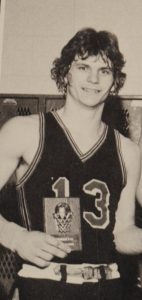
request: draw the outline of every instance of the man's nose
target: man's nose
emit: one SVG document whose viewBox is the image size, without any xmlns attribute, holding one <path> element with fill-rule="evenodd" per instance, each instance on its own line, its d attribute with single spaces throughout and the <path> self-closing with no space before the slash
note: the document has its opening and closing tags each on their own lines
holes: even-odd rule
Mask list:
<svg viewBox="0 0 142 300">
<path fill-rule="evenodd" d="M 94 83 L 98 83 L 99 81 L 99 74 L 97 70 L 90 70 L 90 71 L 88 75 L 88 81 Z"/>
</svg>

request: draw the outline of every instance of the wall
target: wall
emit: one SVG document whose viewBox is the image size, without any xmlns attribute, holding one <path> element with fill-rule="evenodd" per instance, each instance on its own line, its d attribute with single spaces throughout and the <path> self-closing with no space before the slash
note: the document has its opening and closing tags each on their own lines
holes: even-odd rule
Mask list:
<svg viewBox="0 0 142 300">
<path fill-rule="evenodd" d="M 1 0 L 6 2 L 5 7 L 4 32 L 3 36 L 2 59 L 0 85 L 0 93 L 7 93 L 55 94 L 57 91 L 54 83 L 50 77 L 50 69 L 54 58 L 58 56 L 62 47 L 72 36 L 76 31 L 83 27 L 90 26 L 94 27 L 99 30 L 104 29 L 112 31 L 117 34 L 120 43 L 120 47 L 126 58 L 127 63 L 125 69 L 128 75 L 126 84 L 121 93 L 124 95 L 142 95 L 141 73 L 142 65 L 141 55 L 142 51 L 142 17 L 141 19 L 142 4 L 141 0 L 74 0 Z"/>
<path fill-rule="evenodd" d="M 3 2 L 0 1 L 0 78 L 1 76 L 1 68 L 2 56 L 3 44 L 3 40 L 4 34 L 3 36 L 4 30 L 4 23 L 5 7 L 5 0 L 1 1 Z"/>
</svg>

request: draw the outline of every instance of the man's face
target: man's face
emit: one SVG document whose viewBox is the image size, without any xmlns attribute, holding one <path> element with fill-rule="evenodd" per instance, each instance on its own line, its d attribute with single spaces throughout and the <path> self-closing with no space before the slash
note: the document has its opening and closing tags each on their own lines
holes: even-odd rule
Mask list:
<svg viewBox="0 0 142 300">
<path fill-rule="evenodd" d="M 66 212 L 64 207 L 60 207 L 59 210 L 59 215 L 63 220 L 64 216 L 65 218 Z"/>
<path fill-rule="evenodd" d="M 87 57 L 89 58 L 83 59 L 76 57 L 72 63 L 69 71 L 67 77 L 68 81 L 67 94 L 74 100 L 81 104 L 89 107 L 93 107 L 99 104 L 99 103 L 103 103 L 105 99 L 106 99 L 113 84 L 113 73 L 110 60 L 104 61 L 100 55 L 94 56 L 95 55 Z"/>
</svg>

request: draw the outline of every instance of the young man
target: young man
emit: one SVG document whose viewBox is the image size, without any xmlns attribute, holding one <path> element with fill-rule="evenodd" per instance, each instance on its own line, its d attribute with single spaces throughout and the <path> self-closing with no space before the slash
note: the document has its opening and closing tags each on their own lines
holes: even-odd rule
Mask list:
<svg viewBox="0 0 142 300">
<path fill-rule="evenodd" d="M 140 156 L 138 146 L 101 121 L 104 105 L 108 96 L 112 92 L 117 93 L 125 81 L 125 74 L 121 72 L 124 65 L 123 56 L 119 50 L 117 39 L 113 34 L 105 31 L 98 32 L 88 27 L 78 32 L 63 49 L 60 58 L 55 60 L 52 70 L 52 77 L 56 82 L 58 88 L 66 94 L 66 101 L 64 107 L 54 112 L 26 117 L 16 117 L 5 124 L 0 134 L 0 187 L 2 188 L 16 169 L 17 179 L 17 191 L 19 198 L 19 205 L 21 217 L 21 226 L 8 222 L 1 216 L 0 223 L 0 240 L 2 244 L 18 254 L 25 262 L 22 269 L 19 273 L 19 285 L 20 299 L 24 300 L 35 299 L 92 299 L 113 300 L 122 299 L 122 287 L 115 247 L 121 252 L 134 253 L 142 249 L 142 242 L 137 246 L 136 242 L 138 232 L 134 224 L 135 191 L 139 180 L 140 166 Z M 76 213 L 81 220 L 80 226 L 76 221 L 80 245 L 75 251 L 69 242 L 69 229 L 67 225 Z M 49 223 L 45 210 L 49 217 L 53 216 L 59 229 L 58 237 L 48 234 Z M 67 208 L 62 211 L 58 208 L 62 206 Z M 50 208 L 56 203 L 54 211 Z M 76 237 L 72 237 L 73 245 Z M 46 219 L 48 226 L 44 225 Z M 133 237 L 131 241 L 131 229 Z"/>
</svg>

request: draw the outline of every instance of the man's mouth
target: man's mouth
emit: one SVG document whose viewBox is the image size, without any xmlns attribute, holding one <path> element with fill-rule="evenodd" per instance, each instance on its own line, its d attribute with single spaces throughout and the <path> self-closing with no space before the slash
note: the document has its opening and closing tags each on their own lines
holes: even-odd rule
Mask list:
<svg viewBox="0 0 142 300">
<path fill-rule="evenodd" d="M 83 87 L 82 89 L 86 92 L 89 93 L 93 93 L 97 94 L 100 93 L 100 89 L 90 88 Z"/>
</svg>

